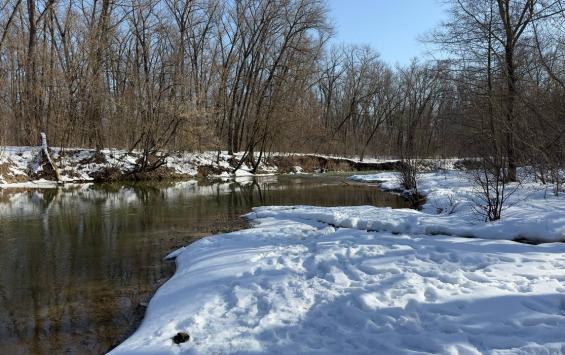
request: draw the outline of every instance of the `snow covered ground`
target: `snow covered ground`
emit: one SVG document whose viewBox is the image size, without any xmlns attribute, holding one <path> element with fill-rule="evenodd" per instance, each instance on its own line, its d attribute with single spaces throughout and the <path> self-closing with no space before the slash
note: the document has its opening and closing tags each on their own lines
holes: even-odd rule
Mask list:
<svg viewBox="0 0 565 355">
<path fill-rule="evenodd" d="M 543 185 L 529 180 L 527 176 L 523 176 L 523 181 L 519 187 L 511 186 L 507 189 L 513 192 L 506 205 L 501 220 L 490 223 L 484 223 L 485 218 L 476 212 L 477 195 L 469 177 L 464 171 L 447 170 L 421 174 L 419 181 L 419 191 L 425 195 L 427 200 L 421 211 L 407 210 L 394 210 L 378 208 L 351 208 L 334 213 L 330 210 L 307 210 L 307 214 L 317 214 L 317 218 L 327 223 L 347 227 L 351 226 L 374 230 L 383 230 L 398 233 L 437 234 L 445 234 L 464 237 L 474 237 L 490 239 L 506 239 L 510 240 L 521 239 L 543 242 L 565 241 L 565 193 L 555 196 L 550 185 Z M 380 173 L 372 175 L 363 175 L 351 176 L 351 180 L 365 182 L 380 182 L 383 189 L 396 190 L 401 188 L 395 173 Z"/>
<path fill-rule="evenodd" d="M 306 215 L 301 216 L 288 214 L 301 208 L 258 208 L 250 216 L 257 225 L 252 229 L 206 238 L 176 252 L 177 273 L 151 299 L 144 321 L 136 333 L 114 350 L 111 354 L 150 354 L 173 353 L 202 354 L 236 353 L 403 354 L 442 353 L 448 354 L 515 353 L 559 354 L 565 352 L 565 244 L 557 243 L 534 246 L 507 241 L 469 239 L 441 236 L 394 234 L 387 232 L 370 232 L 354 228 L 335 228 Z M 170 339 L 179 332 L 187 332 L 192 337 L 187 343 L 176 345 Z"/>
<path fill-rule="evenodd" d="M 248 217 L 255 223 L 252 229 L 206 238 L 175 252 L 177 272 L 155 295 L 149 305 L 145 319 L 137 332 L 114 350 L 111 354 L 147 354 L 176 353 L 197 354 L 250 353 L 287 354 L 291 353 L 354 354 L 565 354 L 565 243 L 530 245 L 502 239 L 524 237 L 548 241 L 565 240 L 565 198 L 544 193 L 535 183 L 525 183 L 501 221 L 487 224 L 471 212 L 473 193 L 468 179 L 456 172 L 424 174 L 420 187 L 429 199 L 422 211 L 389 209 L 366 206 L 325 208 L 306 206 L 256 208 Z M 398 188 L 394 173 L 352 178 L 359 181 L 381 181 L 384 188 Z M 170 339 L 179 332 L 191 334 L 188 342 L 177 345 Z M 485 237 L 491 239 L 463 238 L 459 236 Z"/>
</svg>

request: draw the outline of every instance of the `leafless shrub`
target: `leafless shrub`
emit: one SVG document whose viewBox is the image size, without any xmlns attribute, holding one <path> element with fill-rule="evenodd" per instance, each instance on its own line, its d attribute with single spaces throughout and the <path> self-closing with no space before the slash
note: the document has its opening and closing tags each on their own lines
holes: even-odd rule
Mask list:
<svg viewBox="0 0 565 355">
<path fill-rule="evenodd" d="M 509 186 L 507 175 L 506 163 L 502 157 L 486 157 L 482 159 L 482 165 L 480 169 L 469 171 L 471 179 L 474 185 L 475 203 L 474 210 L 487 221 L 495 221 L 501 219 L 503 210 L 508 207 L 508 201 L 512 194 L 517 191 L 520 185 L 519 182 Z"/>
<path fill-rule="evenodd" d="M 419 164 L 417 159 L 412 159 L 406 158 L 401 160 L 402 164 L 400 166 L 398 173 L 399 180 L 400 184 L 404 189 L 412 192 L 417 195 L 418 191 L 418 182 L 419 168 Z"/>
<path fill-rule="evenodd" d="M 451 194 L 449 194 L 445 196 L 447 200 L 446 203 L 438 204 L 439 203 L 434 201 L 433 200 L 432 205 L 436 210 L 437 214 L 441 214 L 452 215 L 456 210 L 459 205 L 459 204 L 455 199 L 454 194 L 449 193 Z"/>
</svg>

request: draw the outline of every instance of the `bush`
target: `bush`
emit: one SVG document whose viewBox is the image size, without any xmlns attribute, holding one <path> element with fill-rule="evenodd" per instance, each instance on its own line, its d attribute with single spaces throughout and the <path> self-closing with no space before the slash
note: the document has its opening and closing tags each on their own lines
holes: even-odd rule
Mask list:
<svg viewBox="0 0 565 355">
<path fill-rule="evenodd" d="M 406 190 L 411 191 L 417 195 L 418 189 L 418 182 L 419 166 L 419 162 L 415 159 L 402 159 L 401 162 L 403 164 L 399 164 L 399 170 L 398 170 L 400 185 Z"/>
</svg>

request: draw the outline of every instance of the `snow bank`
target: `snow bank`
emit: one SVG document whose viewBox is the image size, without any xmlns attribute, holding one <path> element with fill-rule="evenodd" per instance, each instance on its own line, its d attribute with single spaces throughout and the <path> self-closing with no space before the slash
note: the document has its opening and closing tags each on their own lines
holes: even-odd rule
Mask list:
<svg viewBox="0 0 565 355">
<path fill-rule="evenodd" d="M 136 151 L 131 152 L 117 149 L 103 149 L 98 156 L 94 149 L 69 149 L 51 148 L 53 159 L 60 172 L 62 182 L 88 182 L 93 181 L 95 176 L 105 169 L 116 169 L 123 174 L 132 171 L 136 165 L 136 161 L 140 158 L 141 153 Z M 0 187 L 27 188 L 50 188 L 58 186 L 55 181 L 36 180 L 30 181 L 30 171 L 35 171 L 34 160 L 42 147 L 0 147 Z M 171 155 L 167 157 L 165 167 L 175 174 L 182 177 L 191 178 L 199 175 L 199 167 L 208 167 L 219 176 L 230 177 L 234 174 L 227 173 L 233 170 L 230 160 L 234 158 L 241 158 L 241 154 L 228 155 L 225 151 L 218 156 L 218 152 L 208 152 L 192 153 L 186 152 Z M 246 164 L 242 164 L 241 169 L 236 172 L 235 176 L 254 176 L 271 175 L 277 173 L 277 167 L 270 165 L 262 164 L 260 170 L 261 174 L 251 174 L 251 168 Z"/>
<path fill-rule="evenodd" d="M 343 210 L 321 210 L 306 208 L 279 212 L 293 217 L 304 213 L 306 218 L 319 220 L 339 226 L 388 231 L 398 233 L 443 234 L 465 237 L 475 237 L 489 239 L 524 239 L 543 242 L 565 241 L 565 195 L 556 197 L 544 187 L 532 182 L 524 182 L 510 198 L 500 221 L 485 223 L 484 218 L 474 211 L 476 197 L 470 180 L 464 172 L 452 171 L 443 171 L 422 174 L 419 181 L 419 191 L 426 195 L 427 201 L 421 212 L 409 210 L 393 210 L 373 207 L 351 208 Z M 395 173 L 381 173 L 372 175 L 359 175 L 350 177 L 351 180 L 365 182 L 380 182 L 382 188 L 388 190 L 401 189 Z M 280 213 L 273 210 L 265 213 Z"/>
<path fill-rule="evenodd" d="M 331 218 L 335 225 L 349 223 L 356 228 L 365 228 L 363 218 L 376 217 L 387 210 L 341 209 L 297 208 L 257 209 L 253 215 L 256 225 L 253 229 L 206 238 L 176 252 L 177 271 L 173 277 L 159 289 L 149 304 L 144 321 L 137 332 L 110 353 L 115 354 L 213 354 L 236 353 L 293 354 L 413 354 L 432 353 L 455 354 L 564 353 L 565 347 L 565 244 L 526 245 L 507 241 L 468 239 L 449 237 L 368 232 L 360 229 L 336 228 L 314 220 Z M 188 332 L 192 338 L 186 344 L 174 345 L 171 338 L 179 332 Z M 390 211 L 381 220 L 392 230 L 399 219 Z M 399 211 L 403 218 L 418 220 L 419 212 Z"/>
</svg>

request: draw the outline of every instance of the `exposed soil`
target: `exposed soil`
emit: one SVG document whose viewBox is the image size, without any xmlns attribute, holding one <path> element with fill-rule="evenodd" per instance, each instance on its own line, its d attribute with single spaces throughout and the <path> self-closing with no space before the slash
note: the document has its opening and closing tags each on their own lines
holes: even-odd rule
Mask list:
<svg viewBox="0 0 565 355">
<path fill-rule="evenodd" d="M 125 174 L 123 180 L 146 181 L 154 181 L 173 180 L 183 178 L 183 176 L 177 173 L 174 169 L 165 166 L 161 166 L 157 168 L 157 169 L 129 174 Z"/>
<path fill-rule="evenodd" d="M 22 174 L 13 174 L 11 168 L 13 167 L 13 163 L 9 162 L 5 162 L 5 163 L 0 164 L 0 176 L 1 174 L 3 180 L 7 183 L 14 183 L 25 182 L 29 180 L 27 176 Z"/>
<path fill-rule="evenodd" d="M 97 171 L 90 175 L 93 178 L 94 182 L 113 182 L 123 180 L 123 173 L 116 167 L 106 167 Z"/>
<path fill-rule="evenodd" d="M 197 177 L 202 178 L 208 177 L 210 176 L 219 175 L 225 172 L 230 172 L 226 169 L 218 166 L 210 165 L 202 165 L 198 167 L 198 170 Z"/>
<path fill-rule="evenodd" d="M 84 165 L 89 164 L 104 164 L 108 163 L 106 156 L 102 153 L 98 151 L 94 152 L 89 158 L 82 159 L 79 163 Z"/>
<path fill-rule="evenodd" d="M 481 163 L 479 160 L 467 159 L 463 159 L 456 161 L 454 164 L 454 168 L 460 170 L 473 170 L 480 169 L 481 167 Z"/>
<path fill-rule="evenodd" d="M 293 173 L 295 166 L 300 166 L 304 172 L 310 173 L 318 171 L 350 172 L 355 171 L 388 171 L 397 170 L 401 167 L 403 163 L 399 161 L 376 163 L 360 162 L 349 159 L 341 158 L 326 157 L 314 155 L 290 155 L 286 156 L 275 156 L 267 159 L 267 163 L 271 164 L 278 167 L 280 173 Z"/>
</svg>

